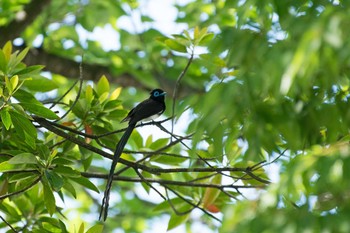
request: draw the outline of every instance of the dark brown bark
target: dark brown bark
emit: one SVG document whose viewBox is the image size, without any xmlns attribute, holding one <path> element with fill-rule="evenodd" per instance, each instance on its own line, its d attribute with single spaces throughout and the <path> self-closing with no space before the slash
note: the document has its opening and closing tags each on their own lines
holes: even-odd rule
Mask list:
<svg viewBox="0 0 350 233">
<path fill-rule="evenodd" d="M 25 5 L 24 9 L 23 10 L 25 13 L 25 17 L 19 21 L 18 20 L 14 20 L 10 23 L 4 27 L 0 27 L 0 46 L 3 46 L 7 41 L 17 39 L 15 38 L 20 37 L 21 33 L 26 29 L 26 27 L 33 23 L 33 22 L 44 9 L 51 1 L 52 0 L 32 0 L 29 4 Z"/>
<path fill-rule="evenodd" d="M 78 78 L 80 75 L 79 66 L 80 64 L 78 62 L 49 53 L 40 48 L 32 48 L 28 53 L 24 60 L 24 63 L 29 66 L 32 65 L 43 65 L 46 67 L 43 69 L 54 73 L 59 74 L 68 78 Z M 137 88 L 141 88 L 144 86 L 136 80 L 133 76 L 127 73 L 122 74 L 117 76 L 113 76 L 109 70 L 108 67 L 96 64 L 89 64 L 83 63 L 83 76 L 84 80 L 90 80 L 94 81 L 99 80 L 102 75 L 105 75 L 111 82 L 119 85 L 125 87 L 133 86 Z M 18 50 L 21 50 L 25 47 L 17 47 Z"/>
</svg>

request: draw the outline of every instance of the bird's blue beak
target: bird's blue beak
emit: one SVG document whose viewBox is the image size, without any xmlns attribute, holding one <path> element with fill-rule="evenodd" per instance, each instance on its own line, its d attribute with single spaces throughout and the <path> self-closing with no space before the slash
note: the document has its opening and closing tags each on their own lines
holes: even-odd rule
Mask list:
<svg viewBox="0 0 350 233">
<path fill-rule="evenodd" d="M 164 96 L 168 93 L 164 92 L 160 94 L 160 96 Z"/>
</svg>

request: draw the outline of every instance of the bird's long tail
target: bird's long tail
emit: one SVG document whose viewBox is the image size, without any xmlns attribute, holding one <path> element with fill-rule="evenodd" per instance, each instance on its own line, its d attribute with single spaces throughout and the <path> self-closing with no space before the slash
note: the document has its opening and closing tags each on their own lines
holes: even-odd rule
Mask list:
<svg viewBox="0 0 350 233">
<path fill-rule="evenodd" d="M 127 128 L 122 137 L 118 143 L 115 150 L 112 163 L 108 177 L 103 199 L 99 217 L 99 220 L 103 219 L 103 221 L 105 221 L 107 217 L 108 213 L 109 202 L 110 194 L 113 178 L 115 168 L 124 148 L 136 124 L 134 122 L 133 124 L 129 124 L 128 128 Z"/>
</svg>

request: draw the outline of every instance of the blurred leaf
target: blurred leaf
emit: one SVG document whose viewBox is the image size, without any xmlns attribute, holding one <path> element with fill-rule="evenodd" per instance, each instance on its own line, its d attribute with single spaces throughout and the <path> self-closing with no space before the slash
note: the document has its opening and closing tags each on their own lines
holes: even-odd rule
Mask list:
<svg viewBox="0 0 350 233">
<path fill-rule="evenodd" d="M 205 189 L 205 192 L 202 200 L 203 206 L 206 209 L 216 209 L 213 205 L 221 192 L 221 190 L 219 189 L 213 188 L 209 188 L 209 187 Z M 215 175 L 210 181 L 210 184 L 216 185 L 220 185 L 221 184 L 222 176 L 218 174 L 219 175 Z"/>
<path fill-rule="evenodd" d="M 8 130 L 9 130 L 12 124 L 11 117 L 9 113 L 8 108 L 5 108 L 0 111 L 1 120 L 7 131 Z"/>
<path fill-rule="evenodd" d="M 99 97 L 101 97 L 104 93 L 108 93 L 110 90 L 109 82 L 107 78 L 103 75 L 100 79 L 97 84 L 96 91 Z"/>
<path fill-rule="evenodd" d="M 57 173 L 53 171 L 48 170 L 44 172 L 46 176 L 48 181 L 49 181 L 50 185 L 55 192 L 59 191 L 62 187 L 64 183 L 64 182 L 61 176 L 57 174 Z"/>
<path fill-rule="evenodd" d="M 67 180 L 68 181 L 65 181 L 63 185 L 63 189 L 64 189 L 70 193 L 74 198 L 77 198 L 77 195 L 75 187 Z"/>
<path fill-rule="evenodd" d="M 56 205 L 55 198 L 53 194 L 53 192 L 46 177 L 44 175 L 42 179 L 42 180 L 44 196 L 44 202 L 46 207 L 48 211 L 51 216 L 55 213 L 56 209 Z"/>
<path fill-rule="evenodd" d="M 38 162 L 36 158 L 33 154 L 29 153 L 21 153 L 11 158 L 8 162 L 10 164 L 37 164 Z"/>
<path fill-rule="evenodd" d="M 111 100 L 115 100 L 118 99 L 119 96 L 122 90 L 122 89 L 123 88 L 119 87 L 117 88 L 111 93 L 110 98 Z"/>
<path fill-rule="evenodd" d="M 11 56 L 12 50 L 12 43 L 11 41 L 7 41 L 3 47 L 3 49 L 2 49 L 5 56 L 5 58 L 8 62 L 9 61 Z"/>
<path fill-rule="evenodd" d="M 1 48 L 0 50 L 0 74 L 3 73 L 3 74 L 7 74 L 7 60 L 3 50 Z"/>
<path fill-rule="evenodd" d="M 14 125 L 14 127 L 21 131 L 22 131 L 31 136 L 36 137 L 37 133 L 35 128 L 27 118 L 14 111 L 9 111 L 12 121 L 12 122 Z"/>
<path fill-rule="evenodd" d="M 33 91 L 44 92 L 52 91 L 53 90 L 58 88 L 58 86 L 55 82 L 50 79 L 40 76 L 39 77 L 35 76 L 30 80 L 26 80 L 23 84 L 23 86 Z M 22 73 L 28 73 L 31 71 L 29 70 L 23 70 Z M 32 66 L 31 68 L 33 68 Z"/>
<path fill-rule="evenodd" d="M 205 35 L 198 41 L 198 45 L 203 46 L 205 46 L 214 38 L 215 34 L 213 33 L 209 33 Z"/>
<path fill-rule="evenodd" d="M 41 104 L 28 102 L 20 102 L 20 105 L 26 110 L 38 116 L 40 116 L 44 118 L 50 119 L 52 120 L 59 119 L 59 118 L 54 112 L 49 109 L 45 107 Z"/>
<path fill-rule="evenodd" d="M 79 233 L 84 233 L 85 226 L 83 222 L 82 222 L 79 227 L 78 232 Z"/>
<path fill-rule="evenodd" d="M 183 45 L 177 42 L 175 41 L 177 40 L 171 39 L 167 39 L 166 41 L 165 39 L 165 44 L 171 49 L 178 52 L 187 53 L 187 49 L 186 46 Z"/>
<path fill-rule="evenodd" d="M 98 224 L 96 225 L 95 225 L 92 227 L 88 229 L 86 233 L 102 233 L 103 231 L 104 226 L 102 224 Z"/>
<path fill-rule="evenodd" d="M 173 229 L 179 226 L 187 221 L 189 217 L 189 214 L 180 215 L 172 214 L 169 221 L 167 229 L 168 231 Z"/>
<path fill-rule="evenodd" d="M 74 177 L 70 177 L 71 180 L 85 187 L 86 188 L 87 188 L 98 193 L 99 193 L 99 189 L 88 179 L 84 177 L 77 177 L 79 178 Z"/>
<path fill-rule="evenodd" d="M 29 92 L 22 89 L 19 89 L 14 95 L 15 98 L 20 102 L 25 102 L 35 104 L 39 104 L 37 105 L 43 104 L 37 100 L 34 95 L 33 95 Z"/>
<path fill-rule="evenodd" d="M 153 150 L 157 150 L 167 145 L 169 140 L 168 138 L 160 138 L 153 142 L 152 143 L 149 147 L 149 149 Z"/>
</svg>

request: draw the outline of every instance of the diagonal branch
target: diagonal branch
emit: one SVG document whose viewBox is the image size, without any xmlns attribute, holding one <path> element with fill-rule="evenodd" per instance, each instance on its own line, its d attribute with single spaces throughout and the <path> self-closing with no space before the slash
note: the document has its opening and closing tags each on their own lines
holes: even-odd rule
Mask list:
<svg viewBox="0 0 350 233">
<path fill-rule="evenodd" d="M 26 191 L 31 188 L 35 185 L 41 180 L 41 176 L 40 176 L 36 179 L 30 184 L 22 189 L 19 190 L 11 193 L 5 194 L 0 196 L 0 200 L 2 200 L 8 197 L 15 196 L 13 195 L 17 195 Z"/>
</svg>

